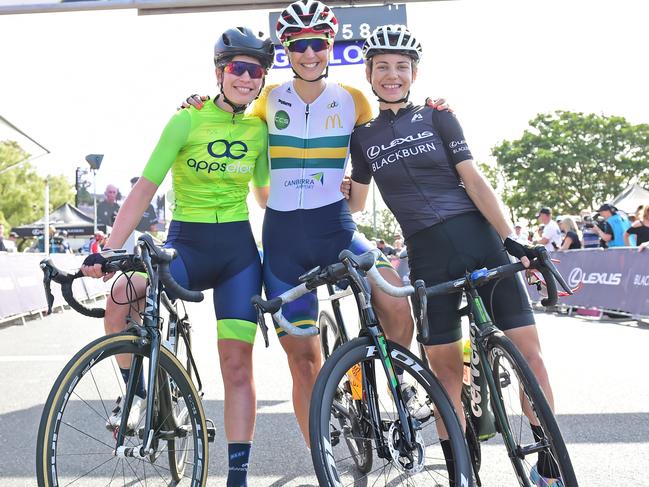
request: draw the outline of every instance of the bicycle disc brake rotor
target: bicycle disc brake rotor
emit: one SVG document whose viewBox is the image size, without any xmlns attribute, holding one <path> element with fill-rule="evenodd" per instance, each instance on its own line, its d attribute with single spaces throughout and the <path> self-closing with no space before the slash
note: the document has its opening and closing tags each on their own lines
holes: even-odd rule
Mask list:
<svg viewBox="0 0 649 487">
<path fill-rule="evenodd" d="M 403 451 L 401 429 L 396 423 L 392 423 L 388 432 L 388 445 L 393 464 L 400 470 L 408 474 L 416 474 L 422 471 L 424 467 L 425 455 L 425 447 L 420 430 L 416 432 L 415 441 L 415 449 L 407 454 Z"/>
</svg>

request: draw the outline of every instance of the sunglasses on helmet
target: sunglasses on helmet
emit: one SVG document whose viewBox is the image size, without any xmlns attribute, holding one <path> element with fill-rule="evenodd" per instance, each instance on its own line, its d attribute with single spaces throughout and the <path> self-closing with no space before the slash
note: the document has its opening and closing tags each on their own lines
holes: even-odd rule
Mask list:
<svg viewBox="0 0 649 487">
<path fill-rule="evenodd" d="M 314 52 L 318 52 L 327 49 L 329 46 L 330 40 L 327 38 L 317 37 L 312 38 L 302 38 L 291 40 L 286 41 L 282 44 L 291 52 L 304 53 L 310 46 Z"/>
<path fill-rule="evenodd" d="M 241 61 L 231 61 L 223 66 L 224 72 L 230 74 L 237 76 L 241 76 L 247 71 L 251 79 L 258 79 L 262 78 L 265 74 L 265 70 L 262 66 L 258 64 Z"/>
</svg>

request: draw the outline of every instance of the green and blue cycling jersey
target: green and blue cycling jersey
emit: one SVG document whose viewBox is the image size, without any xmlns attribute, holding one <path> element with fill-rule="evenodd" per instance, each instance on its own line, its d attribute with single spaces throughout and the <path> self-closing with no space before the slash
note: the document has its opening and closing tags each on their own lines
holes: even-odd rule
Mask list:
<svg viewBox="0 0 649 487">
<path fill-rule="evenodd" d="M 219 339 L 231 339 L 253 343 L 256 332 L 256 315 L 249 298 L 261 292 L 261 262 L 248 220 L 247 198 L 251 182 L 256 188 L 269 185 L 266 124 L 258 118 L 247 114 L 232 114 L 221 109 L 212 101 L 201 110 L 191 109 L 178 111 L 167 124 L 142 174 L 148 180 L 159 186 L 171 170 L 174 198 L 172 204 L 173 217 L 165 245 L 177 250 L 178 256 L 171 264 L 172 276 L 184 287 L 195 290 L 213 289 Z"/>
</svg>

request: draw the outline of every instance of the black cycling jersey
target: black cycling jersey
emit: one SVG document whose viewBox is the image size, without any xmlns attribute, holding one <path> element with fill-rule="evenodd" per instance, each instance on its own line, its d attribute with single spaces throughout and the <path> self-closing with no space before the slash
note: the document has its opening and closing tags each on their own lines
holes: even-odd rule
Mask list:
<svg viewBox="0 0 649 487">
<path fill-rule="evenodd" d="M 374 176 L 380 191 L 385 202 L 399 222 L 406 239 L 415 233 L 457 215 L 478 210 L 467 194 L 454 165 L 472 158 L 459 123 L 452 113 L 410 104 L 396 113 L 391 110 L 382 110 L 377 118 L 354 129 L 351 140 L 352 180 L 362 184 L 368 184 Z"/>
</svg>

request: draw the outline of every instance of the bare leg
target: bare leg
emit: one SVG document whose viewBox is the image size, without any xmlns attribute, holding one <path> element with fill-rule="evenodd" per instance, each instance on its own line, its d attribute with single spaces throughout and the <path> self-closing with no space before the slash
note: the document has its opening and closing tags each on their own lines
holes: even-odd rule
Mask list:
<svg viewBox="0 0 649 487">
<path fill-rule="evenodd" d="M 106 311 L 104 319 L 104 326 L 106 334 L 110 334 L 122 332 L 127 326 L 126 318 L 130 314 L 132 319 L 138 322 L 141 321 L 139 314 L 143 309 L 145 292 L 147 284 L 146 280 L 143 276 L 135 274 L 131 277 L 132 289 L 127 286 L 128 281 L 125 275 L 118 276 L 116 284 L 113 286 L 112 293 L 107 298 Z M 120 354 L 115 357 L 120 368 L 126 369 L 130 368 L 132 359 L 130 354 Z M 131 304 L 118 304 L 136 300 L 135 296 L 139 297 L 138 301 Z"/>
<path fill-rule="evenodd" d="M 301 337 L 283 336 L 280 341 L 286 353 L 293 382 L 292 397 L 295 414 L 307 446 L 309 446 L 309 409 L 312 390 L 321 367 L 322 360 L 318 337 L 305 338 Z"/>
<path fill-rule="evenodd" d="M 454 407 L 463 430 L 466 426 L 461 398 L 463 369 L 463 360 L 462 341 L 461 340 L 447 344 L 428 346 L 425 347 L 429 363 L 434 373 L 448 394 Z M 438 430 L 441 438 L 445 438 L 449 437 L 442 423 L 438 423 Z"/>
<path fill-rule="evenodd" d="M 391 340 L 409 349 L 412 341 L 414 326 L 411 314 L 410 306 L 407 298 L 397 298 L 389 295 L 382 291 L 372 284 L 372 303 L 387 337 Z M 402 282 L 395 270 L 387 267 L 380 267 L 379 271 L 384 279 L 394 286 L 403 286 Z"/>
<path fill-rule="evenodd" d="M 256 411 L 256 393 L 253 373 L 252 352 L 253 348 L 252 344 L 236 340 L 220 339 L 218 345 L 221 370 L 224 385 L 225 395 L 224 407 L 225 431 L 228 442 L 235 442 L 239 443 L 252 441 L 254 434 Z"/>
</svg>

